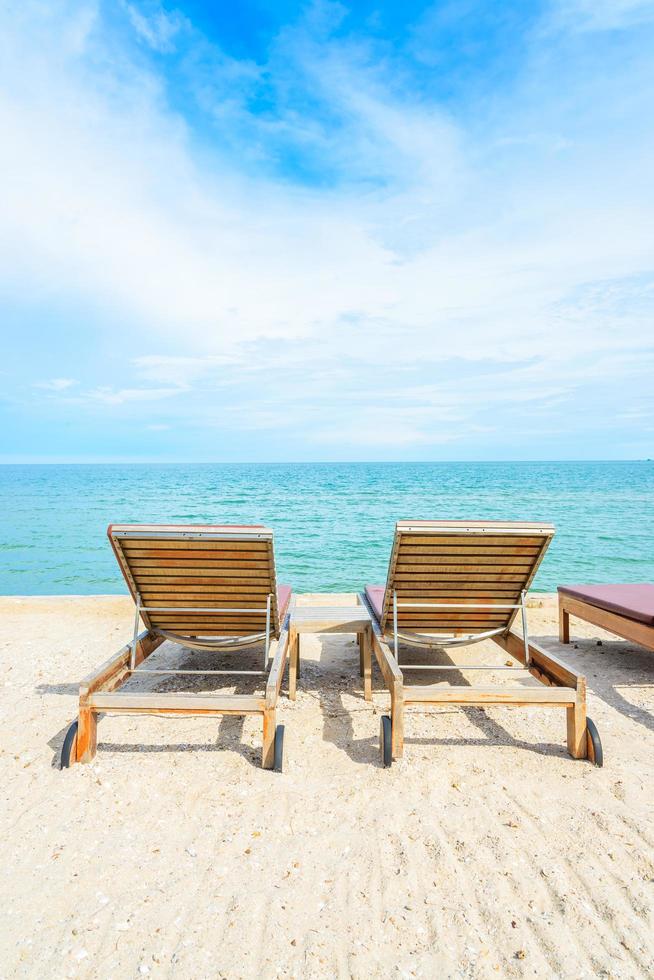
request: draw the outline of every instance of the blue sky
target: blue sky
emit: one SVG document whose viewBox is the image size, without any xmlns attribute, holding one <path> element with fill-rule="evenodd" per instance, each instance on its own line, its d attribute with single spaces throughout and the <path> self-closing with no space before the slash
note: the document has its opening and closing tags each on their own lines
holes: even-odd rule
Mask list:
<svg viewBox="0 0 654 980">
<path fill-rule="evenodd" d="M 266 0 L 231 2 L 37 2 L 0 2 L 0 276 L 2 460 L 301 460 L 638 458 L 654 456 L 654 128 L 654 0 L 598 0 L 306 3 Z"/>
</svg>

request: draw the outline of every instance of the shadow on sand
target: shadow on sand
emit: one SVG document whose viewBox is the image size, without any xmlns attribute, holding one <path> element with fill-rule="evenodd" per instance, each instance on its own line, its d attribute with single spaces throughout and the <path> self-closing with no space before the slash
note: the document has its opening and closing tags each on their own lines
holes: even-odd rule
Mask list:
<svg viewBox="0 0 654 980">
<path fill-rule="evenodd" d="M 321 648 L 319 660 L 302 660 L 298 691 L 315 698 L 322 715 L 322 738 L 346 753 L 354 763 L 365 765 L 380 765 L 378 727 L 381 713 L 364 700 L 357 645 L 355 639 L 325 634 L 320 639 Z M 538 636 L 533 640 L 570 665 L 573 670 L 586 675 L 589 692 L 638 725 L 654 731 L 654 715 L 628 700 L 622 691 L 650 687 L 654 682 L 654 658 L 650 652 L 623 641 L 576 639 L 569 645 L 561 645 L 551 636 Z M 515 738 L 482 708 L 464 705 L 456 709 L 438 709 L 439 713 L 461 711 L 479 731 L 479 737 L 425 738 L 405 737 L 406 744 L 429 745 L 461 745 L 473 747 L 511 746 L 542 755 L 567 757 L 566 746 L 556 743 L 536 743 Z M 260 766 L 260 749 L 243 742 L 244 716 L 220 716 L 215 743 L 202 745 L 183 743 L 154 744 L 99 742 L 98 751 L 119 753 L 220 752 L 231 751 L 239 754 L 255 767 Z M 229 688 L 221 677 L 181 675 L 151 679 L 140 674 L 125 685 L 125 691 L 164 691 L 253 694 L 262 689 L 264 678 L 236 676 Z M 195 669 L 215 669 L 215 655 L 164 644 L 148 661 L 149 666 Z M 257 648 L 222 656 L 221 669 L 256 669 L 260 664 Z M 445 653 L 418 651 L 408 647 L 400 649 L 400 662 L 418 662 L 451 664 Z M 72 696 L 78 695 L 79 684 L 38 684 L 37 693 Z M 354 710 L 370 714 L 371 733 L 369 737 L 355 738 L 353 722 Z M 52 765 L 57 766 L 67 725 L 47 741 L 54 754 Z M 411 684 L 434 683 L 434 672 L 417 670 L 410 673 Z M 458 671 L 447 671 L 448 683 L 470 686 L 469 677 Z M 373 691 L 379 694 L 386 690 L 373 656 Z M 360 702 L 355 709 L 345 701 L 345 693 Z M 286 677 L 281 692 L 288 691 Z"/>
<path fill-rule="evenodd" d="M 136 692 L 216 693 L 246 695 L 261 693 L 265 685 L 265 677 L 236 675 L 232 678 L 200 674 L 202 670 L 221 669 L 259 669 L 261 665 L 261 652 L 259 648 L 246 648 L 237 654 L 231 653 L 219 655 L 220 661 L 217 667 L 216 654 L 208 651 L 196 651 L 165 643 L 148 658 L 145 669 L 176 669 L 197 670 L 199 675 L 154 675 L 148 678 L 144 672 L 134 677 L 121 687 L 121 691 Z M 217 733 L 215 742 L 208 744 L 180 743 L 118 743 L 102 741 L 101 721 L 104 715 L 98 713 L 98 752 L 111 753 L 236 752 L 258 769 L 261 762 L 261 748 L 243 742 L 245 716 L 217 715 Z M 78 695 L 79 683 L 39 684 L 36 690 L 41 694 Z M 48 745 L 53 751 L 52 767 L 58 769 L 63 741 L 70 722 L 48 740 Z"/>
<path fill-rule="evenodd" d="M 357 764 L 381 766 L 378 729 L 381 713 L 363 698 L 362 680 L 359 671 L 358 649 L 355 643 L 343 642 L 343 638 L 326 635 L 321 636 L 321 650 L 319 661 L 304 661 L 298 688 L 317 698 L 323 717 L 323 740 L 333 744 L 346 753 Z M 456 709 L 444 708 L 435 709 L 440 714 L 461 712 L 480 732 L 480 737 L 418 738 L 405 735 L 405 745 L 458 745 L 476 747 L 511 746 L 541 755 L 569 757 L 565 745 L 557 743 L 539 743 L 517 739 L 487 714 L 484 709 L 471 706 L 462 706 Z M 373 732 L 368 738 L 355 738 L 352 719 L 353 709 L 345 705 L 344 692 L 361 700 L 361 710 L 370 713 Z M 451 665 L 451 660 L 442 652 L 430 652 L 407 647 L 400 647 L 400 661 L 416 663 Z M 411 683 L 419 685 L 434 683 L 434 673 L 430 671 L 411 671 Z M 451 684 L 470 686 L 469 679 L 460 671 L 449 671 L 444 675 Z M 381 675 L 373 657 L 373 693 L 383 693 L 385 689 Z M 435 713 L 433 709 L 423 709 L 428 713 Z M 413 709 L 412 713 L 418 713 L 420 709 Z"/>
<path fill-rule="evenodd" d="M 641 647 L 636 646 L 626 641 L 589 638 L 574 639 L 570 644 L 561 644 L 551 636 L 539 636 L 532 639 L 554 655 L 563 660 L 574 670 L 586 676 L 588 691 L 627 718 L 649 730 L 654 732 L 654 714 L 632 702 L 621 692 L 631 689 L 641 689 L 654 686 L 654 654 Z"/>
</svg>

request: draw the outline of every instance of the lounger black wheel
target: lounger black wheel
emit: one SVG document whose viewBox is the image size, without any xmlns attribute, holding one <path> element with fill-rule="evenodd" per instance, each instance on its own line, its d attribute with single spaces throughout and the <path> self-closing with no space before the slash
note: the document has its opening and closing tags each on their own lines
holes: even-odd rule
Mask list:
<svg viewBox="0 0 654 980">
<path fill-rule="evenodd" d="M 276 728 L 274 742 L 274 760 L 273 771 L 282 773 L 283 769 L 283 754 L 284 732 L 284 726 L 280 724 Z"/>
<path fill-rule="evenodd" d="M 589 760 L 599 767 L 603 767 L 603 752 L 601 740 L 597 727 L 591 718 L 587 717 L 587 751 Z"/>
<path fill-rule="evenodd" d="M 390 715 L 382 715 L 380 722 L 379 744 L 380 750 L 380 760 L 383 767 L 386 768 L 390 767 L 392 763 L 392 725 Z"/>
<path fill-rule="evenodd" d="M 77 761 L 75 757 L 78 727 L 78 722 L 76 719 L 69 727 L 64 738 L 61 751 L 60 764 L 61 769 L 69 768 L 71 764 Z"/>
</svg>

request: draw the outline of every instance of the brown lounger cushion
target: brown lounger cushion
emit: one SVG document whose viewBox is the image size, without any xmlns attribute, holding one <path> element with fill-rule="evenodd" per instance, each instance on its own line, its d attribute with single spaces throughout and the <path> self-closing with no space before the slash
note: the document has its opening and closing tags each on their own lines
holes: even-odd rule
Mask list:
<svg viewBox="0 0 654 980">
<path fill-rule="evenodd" d="M 369 585 L 365 587 L 365 594 L 377 619 L 381 620 L 384 596 L 385 592 L 385 586 L 381 585 Z"/>
<path fill-rule="evenodd" d="M 614 584 L 558 586 L 558 592 L 579 599 L 590 604 L 633 620 L 652 625 L 654 621 L 654 584 L 638 583 L 640 584 Z"/>
<path fill-rule="evenodd" d="M 280 624 L 281 627 L 292 593 L 292 587 L 288 585 L 278 584 L 277 587 L 277 599 Z"/>
</svg>

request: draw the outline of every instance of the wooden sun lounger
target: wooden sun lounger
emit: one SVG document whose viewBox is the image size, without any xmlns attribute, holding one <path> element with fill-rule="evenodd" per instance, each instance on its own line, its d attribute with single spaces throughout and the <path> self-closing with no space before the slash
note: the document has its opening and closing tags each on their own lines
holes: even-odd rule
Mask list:
<svg viewBox="0 0 654 980">
<path fill-rule="evenodd" d="M 262 526 L 111 525 L 107 533 L 136 607 L 133 640 L 81 682 L 78 719 L 71 725 L 64 740 L 60 762 L 64 768 L 75 762 L 89 762 L 96 755 L 97 723 L 99 713 L 212 716 L 217 715 L 261 715 L 263 726 L 262 767 L 281 769 L 283 745 L 283 726 L 276 726 L 276 709 L 288 648 L 288 629 L 291 589 L 276 583 L 272 531 Z M 259 644 L 263 650 L 261 669 L 223 670 L 188 670 L 158 669 L 141 666 L 166 639 L 190 649 L 221 652 Z M 261 694 L 215 694 L 187 692 L 128 692 L 121 689 L 128 680 L 143 673 L 154 675 L 261 675 L 266 690 Z"/>
<path fill-rule="evenodd" d="M 569 619 L 571 615 L 604 629 L 620 637 L 654 651 L 654 584 L 607 584 L 603 585 L 584 585 L 562 586 L 558 587 L 559 609 L 559 637 L 561 643 L 570 643 Z"/>
<path fill-rule="evenodd" d="M 361 597 L 373 619 L 373 649 L 391 699 L 391 715 L 381 719 L 380 748 L 384 766 L 404 754 L 404 706 L 415 704 L 505 705 L 516 706 L 535 705 L 566 710 L 568 751 L 573 758 L 587 758 L 601 765 L 601 743 L 595 727 L 586 714 L 586 682 L 566 665 L 528 639 L 525 596 L 555 531 L 551 525 L 508 522 L 405 522 L 397 522 L 386 586 L 367 586 Z M 492 640 L 502 651 L 517 660 L 521 666 L 415 664 L 400 662 L 400 644 L 447 650 L 485 639 Z M 535 678 L 541 685 L 481 686 L 408 685 L 404 675 L 416 671 L 434 671 L 441 680 L 451 671 L 502 671 Z M 523 636 L 510 629 L 520 613 Z"/>
</svg>

